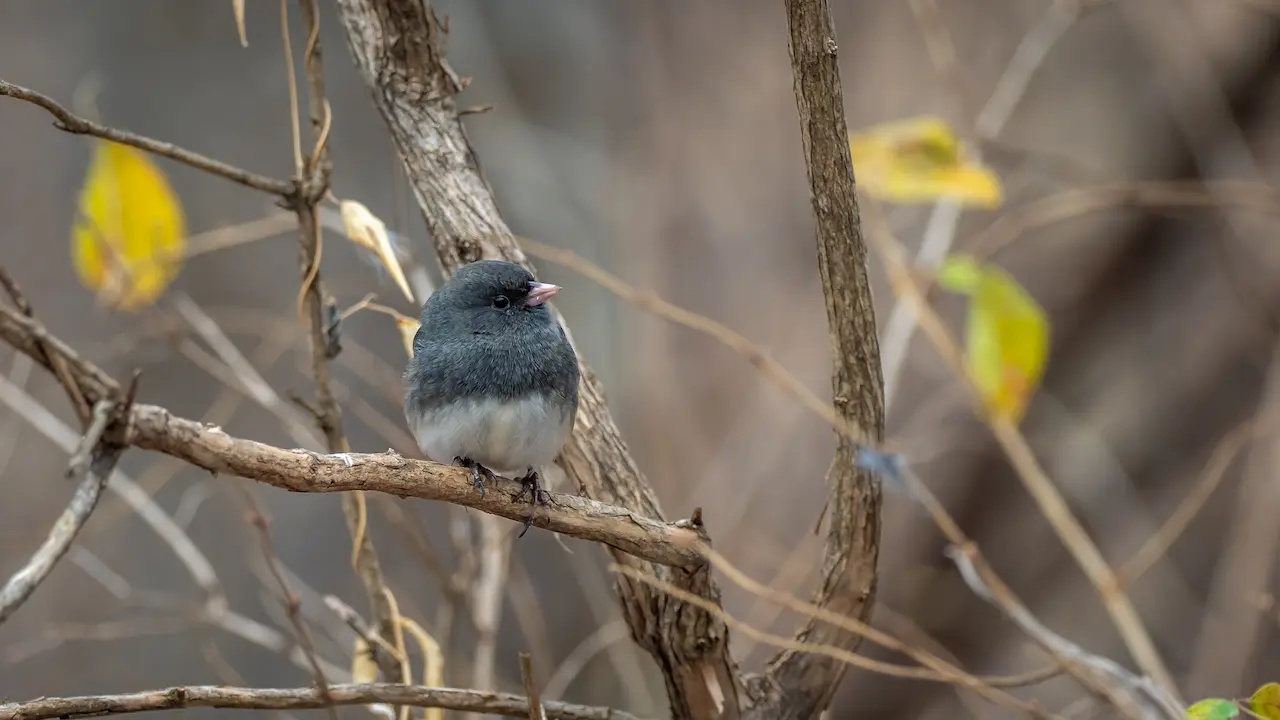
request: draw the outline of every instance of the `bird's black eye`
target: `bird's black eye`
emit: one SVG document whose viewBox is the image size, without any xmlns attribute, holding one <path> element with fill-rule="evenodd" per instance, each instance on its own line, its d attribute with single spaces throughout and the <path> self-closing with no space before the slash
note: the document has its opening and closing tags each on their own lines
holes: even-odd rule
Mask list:
<svg viewBox="0 0 1280 720">
<path fill-rule="evenodd" d="M 492 306 L 496 309 L 502 310 L 507 308 L 511 302 L 505 295 L 498 295 L 492 301 Z"/>
</svg>

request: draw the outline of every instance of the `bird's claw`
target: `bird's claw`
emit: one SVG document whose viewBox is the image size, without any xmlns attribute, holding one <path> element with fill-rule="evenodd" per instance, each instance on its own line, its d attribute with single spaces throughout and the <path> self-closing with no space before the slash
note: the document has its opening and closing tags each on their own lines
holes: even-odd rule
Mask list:
<svg viewBox="0 0 1280 720">
<path fill-rule="evenodd" d="M 521 491 L 515 498 L 516 503 L 522 500 L 526 492 L 530 493 L 530 498 L 533 508 L 523 524 L 523 529 L 517 538 L 522 538 L 531 526 L 538 506 L 549 506 L 550 494 L 540 485 L 540 477 L 537 471 L 531 468 L 520 480 L 522 487 Z"/>
<path fill-rule="evenodd" d="M 484 482 L 485 477 L 491 480 L 495 478 L 494 474 L 487 468 L 479 463 L 474 461 L 469 458 L 455 457 L 454 463 L 463 467 L 470 468 L 473 480 L 473 485 L 480 493 L 481 500 L 486 496 L 486 490 Z"/>
</svg>

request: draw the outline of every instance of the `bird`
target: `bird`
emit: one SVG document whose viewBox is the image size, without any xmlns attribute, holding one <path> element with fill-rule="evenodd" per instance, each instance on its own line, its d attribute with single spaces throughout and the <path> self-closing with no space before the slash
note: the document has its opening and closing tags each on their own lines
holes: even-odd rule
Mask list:
<svg viewBox="0 0 1280 720">
<path fill-rule="evenodd" d="M 539 469 L 553 462 L 573 430 L 579 402 L 579 371 L 575 350 L 546 303 L 562 288 L 538 281 L 521 265 L 499 260 L 482 260 L 463 265 L 424 302 L 405 375 L 404 411 L 407 424 L 423 454 L 433 461 L 470 468 L 474 486 L 485 497 L 485 478 L 492 480 L 496 474 L 518 479 L 523 486 L 517 502 L 529 491 L 533 507 L 520 535 L 527 533 L 539 505 L 549 505 L 549 498 L 540 481 Z"/>
</svg>

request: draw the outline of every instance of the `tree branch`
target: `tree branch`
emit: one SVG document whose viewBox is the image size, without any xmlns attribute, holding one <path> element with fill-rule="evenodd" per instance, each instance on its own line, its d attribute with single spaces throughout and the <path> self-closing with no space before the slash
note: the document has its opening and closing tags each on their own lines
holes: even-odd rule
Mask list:
<svg viewBox="0 0 1280 720">
<path fill-rule="evenodd" d="M 79 533 L 96 507 L 113 469 L 123 451 L 122 446 L 101 443 L 103 435 L 114 415 L 115 403 L 101 399 L 94 407 L 93 420 L 71 460 L 70 468 L 83 476 L 69 503 L 52 527 L 45 541 L 22 568 L 13 574 L 0 590 L 0 623 L 2 623 L 26 601 L 49 575 L 55 565 L 71 547 Z"/>
<path fill-rule="evenodd" d="M 331 170 L 327 149 L 332 114 L 326 98 L 319 33 L 319 13 L 316 0 L 298 0 L 309 33 L 303 50 L 305 74 L 307 79 L 309 114 L 315 148 L 296 170 L 295 182 L 302 191 L 296 193 L 294 207 L 299 223 L 299 245 L 301 274 L 300 305 L 308 326 L 315 400 L 315 419 L 324 435 L 329 453 L 347 453 L 350 449 L 343 425 L 342 411 L 332 389 L 330 360 L 339 349 L 329 334 L 334 331 L 327 319 L 325 295 L 319 269 L 322 252 L 322 233 L 317 212 L 318 203 L 328 190 Z M 399 632 L 394 602 L 387 586 L 367 524 L 367 509 L 360 487 L 355 492 L 343 495 L 341 503 L 345 520 L 354 545 L 354 569 L 365 587 L 380 637 L 394 645 Z M 380 667 L 389 679 L 409 683 L 398 665 L 387 662 Z M 289 53 L 287 24 L 282 28 Z M 292 131 L 299 134 L 302 130 L 295 126 Z"/>
<path fill-rule="evenodd" d="M 354 60 L 390 130 L 445 272 L 451 272 L 464 263 L 486 258 L 500 258 L 531 267 L 500 214 L 460 120 L 454 97 L 465 85 L 444 60 L 444 29 L 426 0 L 339 0 L 338 5 Z M 617 588 L 634 640 L 653 656 L 664 676 L 675 720 L 686 718 L 735 718 L 740 716 L 740 681 L 728 648 L 727 628 L 713 616 L 625 577 L 619 578 Z M 557 460 L 568 476 L 593 499 L 626 507 L 654 520 L 664 517 L 654 492 L 636 465 L 611 416 L 598 380 L 585 364 L 581 368 L 580 406 L 574 433 Z M 661 566 L 653 570 L 676 585 L 719 603 L 719 595 L 706 564 L 669 572 Z M 701 536 L 706 536 L 696 511 L 690 527 Z M 619 563 L 634 564 L 634 560 L 615 551 L 614 556 Z"/>
<path fill-rule="evenodd" d="M 475 493 L 468 470 L 406 458 L 392 452 L 381 454 L 322 455 L 303 449 L 285 449 L 228 435 L 222 429 L 170 414 L 165 408 L 137 403 L 128 416 L 130 430 L 123 442 L 148 450 L 159 451 L 212 472 L 243 477 L 294 492 L 350 492 L 366 490 L 454 503 L 523 523 L 529 511 L 526 503 L 514 501 L 521 487 L 516 481 L 500 478 L 494 490 L 483 497 Z M 700 536 L 694 521 L 668 523 L 639 516 L 632 511 L 573 495 L 552 494 L 549 507 L 535 516 L 534 525 L 566 535 L 597 542 L 655 563 L 690 569 L 703 568 L 705 560 L 695 546 Z M 0 307 L 0 338 L 47 369 L 60 362 L 66 367 L 69 380 L 92 403 L 119 397 L 121 389 L 111 377 L 48 333 L 39 322 L 8 307 Z"/>
<path fill-rule="evenodd" d="M 529 718 L 529 700 L 513 694 L 394 684 L 342 684 L 329 686 L 330 705 L 318 688 L 294 688 L 288 689 L 211 686 L 187 686 L 125 694 L 58 698 L 42 698 L 25 702 L 0 704 L 0 720 L 42 720 L 132 713 L 198 707 L 274 710 L 296 710 L 377 703 L 419 707 L 434 707 L 458 711 L 472 711 L 517 718 Z M 631 714 L 611 709 L 544 700 L 543 704 L 548 718 L 563 720 L 640 720 Z"/>
<path fill-rule="evenodd" d="M 845 121 L 834 28 L 827 0 L 785 0 L 789 31 L 788 41 L 802 140 L 816 224 L 819 271 L 827 308 L 833 365 L 833 403 L 843 422 L 858 429 L 862 441 L 879 444 L 884 434 L 884 402 L 876 324 L 867 271 L 867 251 L 863 239 Z M 822 579 L 812 604 L 837 614 L 867 620 L 874 604 L 880 528 L 880 492 L 877 479 L 855 463 L 856 442 L 846 434 L 838 434 L 836 454 L 826 478 L 830 487 L 830 522 L 825 549 Z M 847 666 L 825 656 L 784 650 L 770 662 L 765 678 L 753 680 L 752 686 L 772 699 L 754 709 L 754 717 L 811 719 L 828 707 Z M 797 640 L 853 650 L 862 640 L 856 633 L 811 619 L 797 635 Z"/>
<path fill-rule="evenodd" d="M 37 92 L 0 80 L 0 95 L 9 96 L 41 107 L 56 119 L 55 127 L 69 133 L 92 136 L 134 147 L 227 179 L 240 185 L 283 197 L 288 197 L 295 191 L 293 183 L 263 176 L 235 167 L 168 143 L 98 124 L 77 116 L 47 96 Z"/>
</svg>

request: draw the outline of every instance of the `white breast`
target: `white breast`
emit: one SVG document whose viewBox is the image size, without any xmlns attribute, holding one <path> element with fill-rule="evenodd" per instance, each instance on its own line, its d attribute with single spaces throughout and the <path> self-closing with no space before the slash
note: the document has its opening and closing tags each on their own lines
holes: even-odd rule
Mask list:
<svg viewBox="0 0 1280 720">
<path fill-rule="evenodd" d="M 521 400 L 464 402 L 429 411 L 411 427 L 420 448 L 432 460 L 448 464 L 456 457 L 466 457 L 478 462 L 498 474 L 509 477 L 519 477 L 530 467 L 537 469 L 552 462 L 568 436 L 572 420 L 537 396 L 530 396 Z"/>
</svg>

